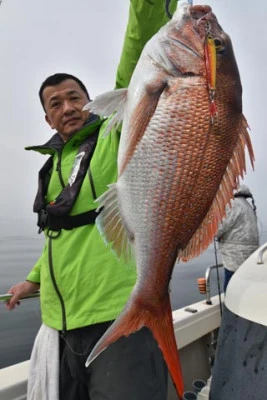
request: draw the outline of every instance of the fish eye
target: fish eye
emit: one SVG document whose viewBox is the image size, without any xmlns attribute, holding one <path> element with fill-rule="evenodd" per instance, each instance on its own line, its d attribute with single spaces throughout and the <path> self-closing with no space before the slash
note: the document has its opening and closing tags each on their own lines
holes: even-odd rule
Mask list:
<svg viewBox="0 0 267 400">
<path fill-rule="evenodd" d="M 220 40 L 218 39 L 214 39 L 214 43 L 216 48 L 216 52 L 220 54 L 225 54 L 225 50 L 226 50 L 224 43 Z"/>
<path fill-rule="evenodd" d="M 216 48 L 222 45 L 222 42 L 218 39 L 214 39 L 214 41 Z"/>
</svg>

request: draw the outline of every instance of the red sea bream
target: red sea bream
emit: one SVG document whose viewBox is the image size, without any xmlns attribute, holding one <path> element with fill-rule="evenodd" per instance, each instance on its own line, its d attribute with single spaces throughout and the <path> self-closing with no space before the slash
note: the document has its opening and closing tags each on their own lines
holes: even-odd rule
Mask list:
<svg viewBox="0 0 267 400">
<path fill-rule="evenodd" d="M 215 235 L 219 224 L 225 214 L 225 208 L 245 171 L 245 148 L 247 147 L 252 165 L 254 157 L 247 124 L 242 112 L 242 86 L 230 38 L 222 29 L 209 6 L 191 6 L 187 4 L 178 8 L 173 17 L 145 46 L 133 75 L 128 89 L 117 90 L 100 96 L 86 106 L 92 112 L 105 116 L 115 113 L 108 130 L 119 121 L 123 120 L 118 162 L 119 177 L 117 183 L 110 186 L 108 190 L 99 200 L 99 206 L 103 208 L 97 222 L 107 241 L 111 243 L 118 256 L 125 256 L 127 260 L 133 255 L 137 268 L 137 282 L 127 303 L 121 314 L 95 347 L 88 359 L 88 364 L 109 345 L 123 335 L 127 336 L 145 326 L 151 330 L 160 348 L 180 397 L 183 392 L 182 374 L 174 335 L 169 293 L 169 284 L 176 260 L 187 260 L 198 255 L 208 247 Z"/>
</svg>

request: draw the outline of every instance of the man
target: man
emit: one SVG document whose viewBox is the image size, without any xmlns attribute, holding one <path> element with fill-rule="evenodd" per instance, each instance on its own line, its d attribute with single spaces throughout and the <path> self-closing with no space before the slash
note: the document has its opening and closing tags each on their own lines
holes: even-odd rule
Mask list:
<svg viewBox="0 0 267 400">
<path fill-rule="evenodd" d="M 230 279 L 234 273 L 239 267 L 259 246 L 259 235 L 257 223 L 256 209 L 253 197 L 249 189 L 246 185 L 240 185 L 240 186 L 234 195 L 234 199 L 232 203 L 232 207 L 227 207 L 226 216 L 219 227 L 217 234 L 217 239 L 219 243 L 219 248 L 221 255 L 225 273 L 224 286 L 224 290 L 225 292 Z M 252 206 L 247 200 L 252 199 Z"/>
<path fill-rule="evenodd" d="M 85 104 L 90 100 L 87 90 L 79 79 L 69 74 L 55 74 L 44 81 L 40 89 L 39 96 L 45 112 L 45 119 L 52 129 L 56 129 L 57 133 L 44 145 L 26 148 L 51 156 L 40 171 L 38 190 L 34 205 L 34 211 L 38 213 L 38 223 L 40 231 L 44 230 L 46 240 L 43 253 L 28 276 L 26 281 L 11 287 L 9 293 L 14 294 L 7 307 L 12 310 L 20 299 L 40 289 L 42 320 L 45 325 L 60 332 L 60 399 L 120 400 L 129 399 L 166 399 L 167 370 L 160 351 L 149 330 L 142 329 L 128 338 L 122 338 L 102 353 L 89 367 L 85 369 L 85 362 L 92 348 L 115 318 L 119 315 L 128 298 L 136 279 L 136 271 L 119 261 L 102 239 L 95 224 L 97 213 L 95 200 L 107 189 L 107 185 L 116 181 L 117 175 L 117 155 L 119 140 L 119 132 L 112 132 L 107 138 L 103 139 L 105 124 L 99 117 L 82 111 Z M 121 58 L 117 73 L 116 88 L 127 87 L 133 71 L 145 43 L 168 19 L 165 12 L 163 1 L 131 0 L 129 19 Z M 171 12 L 176 6 L 176 1 L 172 2 Z"/>
</svg>

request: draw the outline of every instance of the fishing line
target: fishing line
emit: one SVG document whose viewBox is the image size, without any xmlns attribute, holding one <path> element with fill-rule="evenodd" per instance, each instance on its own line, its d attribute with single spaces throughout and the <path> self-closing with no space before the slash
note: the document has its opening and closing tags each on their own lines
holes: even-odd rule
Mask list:
<svg viewBox="0 0 267 400">
<path fill-rule="evenodd" d="M 172 0 L 165 0 L 165 11 L 167 15 L 170 19 L 172 18 L 172 14 L 171 14 L 169 9 L 171 1 Z M 187 3 L 192 6 L 193 4 L 193 0 L 187 0 Z"/>
<path fill-rule="evenodd" d="M 219 268 L 217 254 L 216 240 L 214 237 L 214 248 L 215 260 L 217 276 L 217 281 L 219 297 L 220 311 L 221 317 L 222 315 L 222 308 L 221 291 L 220 285 Z"/>
<path fill-rule="evenodd" d="M 79 356 L 83 356 L 88 355 L 88 351 L 86 350 L 85 352 L 81 353 L 75 351 L 69 342 L 64 336 L 63 334 L 59 332 L 58 334 L 60 339 L 61 338 L 64 341 L 66 346 L 69 348 L 70 352 L 74 354 L 75 355 Z"/>
<path fill-rule="evenodd" d="M 165 0 L 165 11 L 167 15 L 170 19 L 172 18 L 172 14 L 170 12 L 169 8 L 171 0 Z"/>
<path fill-rule="evenodd" d="M 68 348 L 71 353 L 78 356 L 89 356 L 90 353 L 94 346 L 93 345 L 91 349 L 87 349 L 83 352 L 81 352 L 75 351 L 75 350 L 70 342 L 68 338 L 65 337 L 64 333 L 61 332 L 63 331 L 58 331 L 58 335 L 61 340 L 65 342 L 65 344 Z M 107 328 L 107 329 L 112 325 L 113 321 L 111 321 Z M 82 339 L 80 338 L 78 338 L 79 344 L 82 342 Z"/>
</svg>

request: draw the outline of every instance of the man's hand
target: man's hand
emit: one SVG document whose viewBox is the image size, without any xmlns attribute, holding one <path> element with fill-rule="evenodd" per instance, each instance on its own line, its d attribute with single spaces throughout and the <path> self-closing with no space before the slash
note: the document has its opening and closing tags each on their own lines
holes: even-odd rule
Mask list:
<svg viewBox="0 0 267 400">
<path fill-rule="evenodd" d="M 14 309 L 19 303 L 19 300 L 24 297 L 28 296 L 34 293 L 39 290 L 40 286 L 39 284 L 32 282 L 28 281 L 24 281 L 24 282 L 19 283 L 11 287 L 7 293 L 9 294 L 13 294 L 12 298 L 6 304 L 7 309 L 10 311 Z"/>
</svg>

